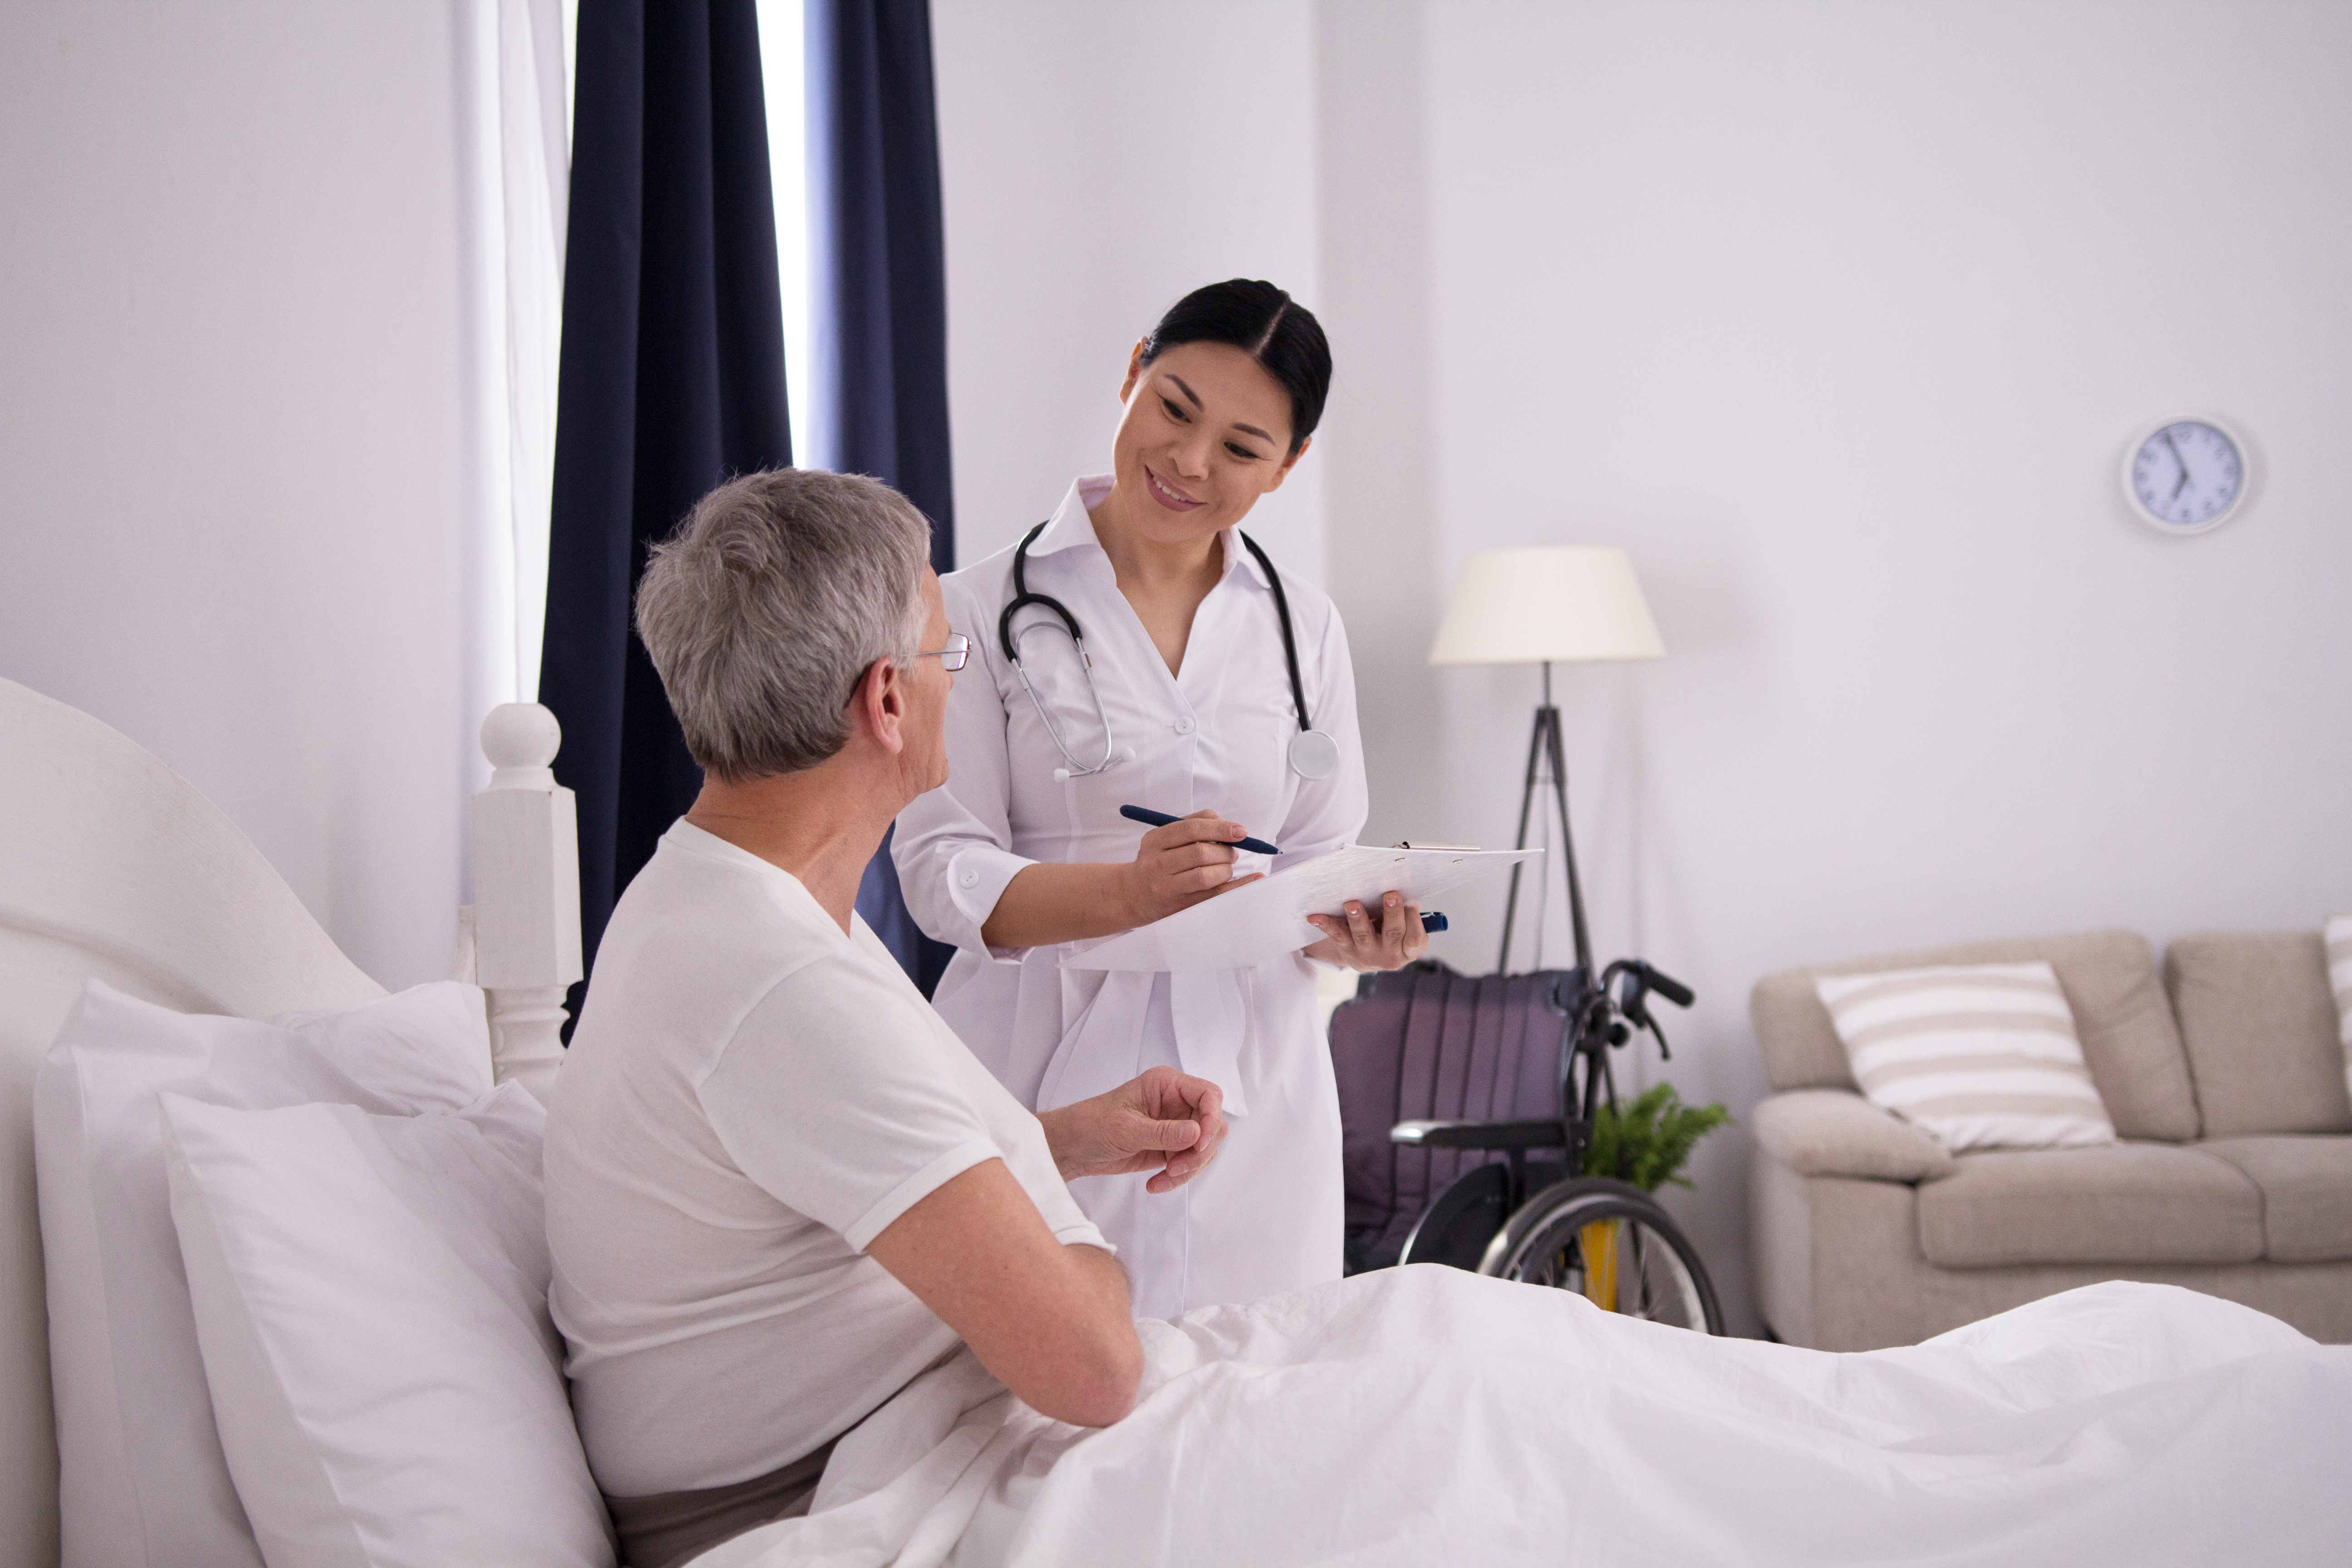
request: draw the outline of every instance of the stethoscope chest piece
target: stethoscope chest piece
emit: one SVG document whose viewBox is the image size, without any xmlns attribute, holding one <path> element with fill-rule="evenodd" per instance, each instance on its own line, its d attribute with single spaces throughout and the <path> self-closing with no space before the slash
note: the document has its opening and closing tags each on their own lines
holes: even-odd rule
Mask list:
<svg viewBox="0 0 2352 1568">
<path fill-rule="evenodd" d="M 1289 766 L 1298 776 L 1310 781 L 1318 781 L 1330 777 L 1338 769 L 1340 755 L 1339 745 L 1332 736 L 1321 730 L 1303 730 L 1289 742 L 1287 751 Z"/>
</svg>

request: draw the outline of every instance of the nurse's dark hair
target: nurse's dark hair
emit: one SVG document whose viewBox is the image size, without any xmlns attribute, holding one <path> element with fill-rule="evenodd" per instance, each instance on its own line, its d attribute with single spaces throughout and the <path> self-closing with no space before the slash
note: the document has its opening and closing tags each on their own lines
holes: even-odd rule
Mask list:
<svg viewBox="0 0 2352 1568">
<path fill-rule="evenodd" d="M 1289 395 L 1292 405 L 1290 453 L 1297 452 L 1319 423 L 1331 377 L 1331 357 L 1325 335 L 1315 315 L 1269 281 L 1235 279 L 1198 289 L 1173 304 L 1145 340 L 1140 362 L 1148 366 L 1167 350 L 1190 342 L 1214 342 L 1238 347 L 1250 354 Z"/>
</svg>

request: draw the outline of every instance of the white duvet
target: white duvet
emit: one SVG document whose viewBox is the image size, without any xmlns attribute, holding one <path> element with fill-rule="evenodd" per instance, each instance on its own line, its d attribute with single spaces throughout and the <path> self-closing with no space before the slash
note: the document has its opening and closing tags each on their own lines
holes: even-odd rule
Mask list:
<svg viewBox="0 0 2352 1568">
<path fill-rule="evenodd" d="M 1370 1563 L 1837 1564 L 2352 1563 L 2352 1349 L 2323 1347 L 2259 1312 L 2178 1289 L 2116 1283 L 2074 1290 L 1908 1348 L 1845 1355 L 1696 1335 L 1601 1312 L 1575 1296 L 1419 1266 L 1141 1327 L 1150 1361 L 1141 1400 L 1127 1420 L 1099 1432 L 1053 1423 L 1017 1403 L 965 1353 L 925 1375 L 838 1446 L 809 1517 L 766 1526 L 697 1559 L 695 1568 L 870 1564 L 1045 1565 Z"/>
</svg>

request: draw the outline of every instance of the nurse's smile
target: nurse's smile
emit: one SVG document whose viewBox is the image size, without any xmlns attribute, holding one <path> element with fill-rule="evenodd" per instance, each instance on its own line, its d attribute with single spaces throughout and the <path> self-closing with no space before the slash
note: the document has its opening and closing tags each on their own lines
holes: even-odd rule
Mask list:
<svg viewBox="0 0 2352 1568">
<path fill-rule="evenodd" d="M 1171 510 L 1181 512 L 1193 510 L 1203 502 L 1181 494 L 1171 488 L 1146 465 L 1144 468 L 1148 490 L 1155 500 Z"/>
</svg>

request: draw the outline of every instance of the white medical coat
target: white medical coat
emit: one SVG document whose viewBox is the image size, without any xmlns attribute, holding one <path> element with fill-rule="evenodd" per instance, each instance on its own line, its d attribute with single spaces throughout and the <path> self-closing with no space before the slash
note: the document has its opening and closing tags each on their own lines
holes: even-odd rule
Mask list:
<svg viewBox="0 0 2352 1568">
<path fill-rule="evenodd" d="M 1339 742 L 1340 764 L 1328 779 L 1306 781 L 1287 766 L 1287 745 L 1298 732 L 1276 606 L 1262 569 L 1229 529 L 1221 537 L 1223 574 L 1196 612 L 1180 675 L 1173 677 L 1116 581 L 1088 516 L 1113 482 L 1101 475 L 1078 479 L 1027 554 L 1029 589 L 1058 598 L 1080 623 L 1118 749 L 1134 753 L 1102 773 L 1055 780 L 1065 763 L 998 642 L 999 615 L 1013 595 L 1011 548 L 941 580 L 948 622 L 972 639 L 973 658 L 957 679 L 946 720 L 950 779 L 898 816 L 893 855 L 908 908 L 924 931 L 959 949 L 937 991 L 936 1006 L 981 1059 L 1022 1102 L 1044 1111 L 1109 1090 L 1152 1065 L 1169 1064 L 1219 1084 L 1232 1131 L 1211 1168 L 1173 1194 L 1147 1194 L 1144 1174 L 1080 1179 L 1070 1190 L 1129 1266 L 1139 1316 L 1171 1316 L 1207 1304 L 1244 1302 L 1341 1275 L 1343 1214 L 1338 1100 L 1309 961 L 1294 955 L 1251 969 L 1156 974 L 1059 969 L 1062 948 L 991 950 L 981 931 L 1008 881 L 1028 864 L 1131 861 L 1146 827 L 1118 816 L 1127 803 L 1181 816 L 1209 807 L 1282 848 L 1274 864 L 1244 853 L 1236 873 L 1275 868 L 1352 841 L 1365 819 L 1367 796 L 1350 662 L 1339 615 L 1318 588 L 1284 576 L 1312 721 Z M 1068 637 L 1048 628 L 1022 640 L 1029 678 L 1075 756 L 1089 765 L 1103 755 L 1102 727 Z M 1016 616 L 1015 628 L 1055 618 L 1033 606 Z"/>
</svg>

